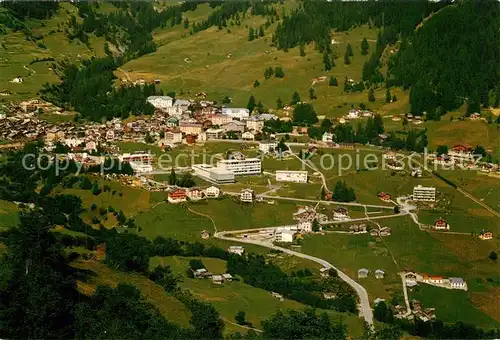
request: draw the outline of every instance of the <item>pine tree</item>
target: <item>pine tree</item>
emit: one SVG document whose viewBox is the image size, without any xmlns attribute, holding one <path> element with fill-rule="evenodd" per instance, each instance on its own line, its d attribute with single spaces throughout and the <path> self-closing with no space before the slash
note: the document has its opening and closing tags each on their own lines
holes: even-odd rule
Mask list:
<svg viewBox="0 0 500 340">
<path fill-rule="evenodd" d="M 176 185 L 177 183 L 176 174 L 174 168 L 175 167 L 172 167 L 170 176 L 169 177 L 169 185 Z"/>
<path fill-rule="evenodd" d="M 330 56 L 325 52 L 323 56 L 323 60 L 324 66 L 325 71 L 327 71 L 331 70 L 332 67 L 330 59 Z"/>
<path fill-rule="evenodd" d="M 361 43 L 361 53 L 362 55 L 366 55 L 368 54 L 369 46 L 368 42 L 366 38 L 367 37 L 363 38 L 362 42 Z"/>
<path fill-rule="evenodd" d="M 317 97 L 315 93 L 314 87 L 313 89 L 312 86 L 309 90 L 309 96 L 310 100 L 316 99 Z"/>
<path fill-rule="evenodd" d="M 306 56 L 304 46 L 302 43 L 299 48 L 300 52 L 300 56 L 302 57 Z"/>
<path fill-rule="evenodd" d="M 260 84 L 261 83 L 257 80 L 255 80 L 253 86 L 254 87 L 258 87 Z"/>
<path fill-rule="evenodd" d="M 292 95 L 290 103 L 290 105 L 294 105 L 301 101 L 299 93 L 296 90 Z"/>
<path fill-rule="evenodd" d="M 277 109 L 281 109 L 285 106 L 284 105 L 282 101 L 281 98 L 278 97 L 276 103 L 276 104 Z"/>
<path fill-rule="evenodd" d="M 284 75 L 284 71 L 282 67 L 276 67 L 274 71 L 274 73 L 275 77 L 280 78 L 284 78 L 285 74 Z"/>
<path fill-rule="evenodd" d="M 370 88 L 368 95 L 368 99 L 370 102 L 374 102 L 376 98 L 375 97 L 373 88 Z"/>
<path fill-rule="evenodd" d="M 253 111 L 256 106 L 256 101 L 254 96 L 252 95 L 251 95 L 248 102 L 247 107 L 247 109 L 251 112 Z"/>
<path fill-rule="evenodd" d="M 397 99 L 396 95 L 393 95 L 392 98 L 392 102 L 396 102 L 397 100 Z"/>
<path fill-rule="evenodd" d="M 338 82 L 336 77 L 332 77 L 332 75 L 329 79 L 329 86 L 338 86 Z"/>
<path fill-rule="evenodd" d="M 390 103 L 391 101 L 391 95 L 390 90 L 387 86 L 386 93 L 386 103 Z"/>
<path fill-rule="evenodd" d="M 346 50 L 346 53 L 344 55 L 344 63 L 345 65 L 349 65 L 351 62 L 350 63 L 350 58 L 348 53 Z"/>
<path fill-rule="evenodd" d="M 259 28 L 259 37 L 263 37 L 264 35 L 264 27 L 262 24 Z"/>
<path fill-rule="evenodd" d="M 253 41 L 255 37 L 255 33 L 253 28 L 251 27 L 249 28 L 248 37 L 248 41 Z"/>
<path fill-rule="evenodd" d="M 346 49 L 346 53 L 349 57 L 353 56 L 353 51 L 351 46 L 350 43 L 348 43 Z"/>
</svg>

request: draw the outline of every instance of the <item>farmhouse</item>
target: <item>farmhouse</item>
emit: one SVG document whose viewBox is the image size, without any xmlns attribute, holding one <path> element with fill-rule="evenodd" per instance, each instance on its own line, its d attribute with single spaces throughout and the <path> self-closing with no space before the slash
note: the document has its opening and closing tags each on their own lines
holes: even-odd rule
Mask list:
<svg viewBox="0 0 500 340">
<path fill-rule="evenodd" d="M 418 280 L 418 274 L 417 274 L 413 272 L 408 272 L 404 274 L 404 276 L 405 282 L 408 287 L 412 287 L 418 284 L 417 282 Z"/>
<path fill-rule="evenodd" d="M 389 227 L 384 227 L 379 230 L 379 235 L 382 236 L 390 236 L 392 232 L 392 229 Z"/>
<path fill-rule="evenodd" d="M 185 202 L 187 197 L 186 191 L 183 189 L 177 189 L 168 193 L 168 199 L 167 197 L 168 202 L 173 204 L 183 202 Z"/>
<path fill-rule="evenodd" d="M 425 187 L 421 185 L 419 185 L 413 188 L 413 200 L 420 201 L 435 201 L 436 197 L 436 188 L 434 187 Z"/>
<path fill-rule="evenodd" d="M 240 194 L 240 201 L 243 202 L 252 203 L 254 199 L 254 191 L 251 189 L 243 189 Z"/>
<path fill-rule="evenodd" d="M 213 275 L 212 278 L 213 283 L 216 284 L 221 284 L 223 283 L 223 279 L 222 275 Z"/>
<path fill-rule="evenodd" d="M 441 276 L 430 276 L 426 274 L 424 274 L 422 278 L 422 280 L 424 283 L 435 284 L 443 284 L 444 282 L 444 278 Z"/>
<path fill-rule="evenodd" d="M 487 231 L 482 231 L 479 236 L 480 239 L 483 240 L 488 240 L 493 239 L 493 234 L 491 232 Z"/>
<path fill-rule="evenodd" d="M 375 277 L 376 279 L 380 279 L 384 278 L 385 274 L 385 272 L 383 270 L 379 269 L 378 268 L 375 272 Z"/>
<path fill-rule="evenodd" d="M 222 275 L 222 276 L 224 280 L 224 281 L 231 282 L 233 278 L 231 274 L 227 273 L 223 274 Z"/>
<path fill-rule="evenodd" d="M 203 191 L 199 189 L 195 188 L 191 188 L 193 189 L 188 190 L 186 194 L 189 199 L 194 201 L 199 200 L 203 198 Z"/>
<path fill-rule="evenodd" d="M 449 280 L 449 282 L 451 289 L 458 289 L 467 290 L 467 285 L 463 278 L 457 277 L 450 277 Z"/>
<path fill-rule="evenodd" d="M 333 219 L 336 220 L 345 220 L 349 219 L 348 210 L 345 208 L 341 207 L 337 207 L 337 208 L 333 210 Z"/>
<path fill-rule="evenodd" d="M 442 219 L 438 219 L 434 224 L 433 229 L 438 230 L 449 230 L 450 228 L 449 224 L 443 219 L 441 218 Z"/>
<path fill-rule="evenodd" d="M 276 181 L 280 182 L 286 182 L 303 183 L 307 183 L 308 176 L 308 172 L 306 171 L 302 171 L 282 170 L 276 170 Z"/>
<path fill-rule="evenodd" d="M 472 150 L 470 147 L 463 145 L 455 145 L 449 150 L 448 155 L 453 158 L 456 159 L 472 160 L 474 158 L 473 155 Z"/>
<path fill-rule="evenodd" d="M 389 201 L 391 200 L 391 196 L 388 194 L 384 192 L 379 192 L 377 195 L 377 197 L 384 201 Z"/>
</svg>

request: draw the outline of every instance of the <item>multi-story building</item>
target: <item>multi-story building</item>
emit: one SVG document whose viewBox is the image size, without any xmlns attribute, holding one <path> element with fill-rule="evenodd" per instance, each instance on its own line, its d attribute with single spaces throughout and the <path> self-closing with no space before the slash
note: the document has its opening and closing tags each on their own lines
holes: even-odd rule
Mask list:
<svg viewBox="0 0 500 340">
<path fill-rule="evenodd" d="M 222 114 L 228 116 L 235 118 L 240 118 L 240 119 L 249 117 L 250 115 L 250 111 L 246 108 L 222 108 Z"/>
<path fill-rule="evenodd" d="M 251 189 L 243 189 L 240 194 L 240 201 L 243 202 L 252 203 L 254 199 L 255 195 L 253 190 Z"/>
<path fill-rule="evenodd" d="M 293 242 L 295 233 L 295 231 L 291 230 L 278 230 L 278 228 L 275 232 L 274 237 L 274 242 L 283 243 L 289 243 Z"/>
<path fill-rule="evenodd" d="M 241 132 L 241 133 L 245 131 L 245 126 L 247 125 L 243 122 L 235 120 L 227 123 L 222 126 L 223 130 L 226 132 L 232 131 L 237 132 Z"/>
<path fill-rule="evenodd" d="M 212 139 L 220 139 L 224 133 L 224 130 L 222 129 L 215 129 L 211 128 L 206 130 L 206 134 L 207 140 Z"/>
<path fill-rule="evenodd" d="M 413 200 L 420 201 L 435 201 L 436 197 L 436 188 L 434 187 L 425 187 L 421 185 L 419 185 L 413 188 Z"/>
<path fill-rule="evenodd" d="M 259 151 L 260 151 L 265 154 L 276 150 L 277 149 L 278 143 L 275 141 L 263 141 L 259 143 Z"/>
<path fill-rule="evenodd" d="M 161 144 L 168 145 L 173 145 L 182 143 L 182 132 L 178 129 L 172 129 L 170 130 L 165 132 L 164 139 L 160 141 Z"/>
<path fill-rule="evenodd" d="M 179 128 L 181 132 L 187 135 L 189 134 L 193 134 L 197 135 L 202 132 L 202 125 L 197 123 L 190 123 L 182 122 L 179 124 Z"/>
<path fill-rule="evenodd" d="M 222 160 L 218 162 L 217 166 L 218 168 L 230 171 L 234 173 L 234 175 L 252 175 L 261 173 L 261 160 L 257 158 L 249 158 L 245 159 L 237 160 L 239 159 Z"/>
<path fill-rule="evenodd" d="M 194 174 L 212 183 L 218 184 L 231 183 L 235 183 L 235 174 L 231 171 L 225 169 L 217 168 L 211 165 L 207 164 L 193 164 L 192 167 Z"/>
<path fill-rule="evenodd" d="M 153 157 L 150 153 L 144 152 L 138 152 L 133 154 L 126 153 L 118 157 L 121 162 L 128 162 L 131 166 L 134 171 L 140 173 L 149 172 L 153 171 Z"/>
<path fill-rule="evenodd" d="M 252 119 L 247 120 L 246 123 L 246 127 L 248 130 L 252 130 L 256 132 L 261 132 L 264 126 L 264 120 L 261 119 L 256 117 L 252 117 Z"/>
<path fill-rule="evenodd" d="M 173 98 L 168 96 L 150 96 L 147 98 L 147 102 L 148 102 L 156 108 L 163 109 L 165 109 L 173 106 Z"/>
<path fill-rule="evenodd" d="M 207 198 L 218 198 L 220 194 L 220 189 L 214 186 L 210 186 L 212 187 L 206 188 L 204 193 Z"/>
<path fill-rule="evenodd" d="M 308 177 L 308 172 L 306 171 L 281 170 L 280 170 L 276 170 L 276 181 L 286 182 L 303 183 L 307 183 Z"/>
</svg>

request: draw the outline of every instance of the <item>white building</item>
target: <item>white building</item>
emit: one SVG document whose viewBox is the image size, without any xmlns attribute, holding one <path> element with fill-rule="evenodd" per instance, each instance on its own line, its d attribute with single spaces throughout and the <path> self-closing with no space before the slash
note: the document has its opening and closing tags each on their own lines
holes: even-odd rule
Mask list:
<svg viewBox="0 0 500 340">
<path fill-rule="evenodd" d="M 274 235 L 274 242 L 286 243 L 290 243 L 293 242 L 295 231 L 291 230 L 279 230 L 277 229 Z"/>
<path fill-rule="evenodd" d="M 249 117 L 250 115 L 250 111 L 246 108 L 222 108 L 222 114 L 228 116 L 235 118 L 240 118 L 240 119 Z"/>
<path fill-rule="evenodd" d="M 126 153 L 118 157 L 121 162 L 128 162 L 131 166 L 134 172 L 140 173 L 149 172 L 153 171 L 153 158 L 152 154 L 144 152 L 139 152 L 134 154 Z"/>
<path fill-rule="evenodd" d="M 191 167 L 195 175 L 200 177 L 212 183 L 218 184 L 231 183 L 235 183 L 235 174 L 231 171 L 221 168 L 215 167 L 211 165 L 207 164 L 193 164 Z"/>
<path fill-rule="evenodd" d="M 348 210 L 344 208 L 340 207 L 337 207 L 337 208 L 333 210 L 333 219 L 336 220 L 347 220 L 349 219 Z"/>
<path fill-rule="evenodd" d="M 206 133 L 207 140 L 212 139 L 220 139 L 224 133 L 224 130 L 222 129 L 218 129 L 210 128 L 205 131 Z"/>
<path fill-rule="evenodd" d="M 240 201 L 243 202 L 252 203 L 254 198 L 254 191 L 251 189 L 243 189 L 240 194 Z"/>
<path fill-rule="evenodd" d="M 450 277 L 449 279 L 450 287 L 453 289 L 458 289 L 467 290 L 467 285 L 463 278 L 457 277 Z"/>
<path fill-rule="evenodd" d="M 159 146 L 166 145 L 170 145 L 181 144 L 182 142 L 182 132 L 178 129 L 174 130 L 166 131 L 164 135 L 164 139 L 160 140 L 159 142 Z"/>
<path fill-rule="evenodd" d="M 220 189 L 214 186 L 212 186 L 208 188 L 204 191 L 206 197 L 209 198 L 218 198 L 220 194 Z"/>
<path fill-rule="evenodd" d="M 218 162 L 217 166 L 218 168 L 230 171 L 234 173 L 234 175 L 252 175 L 261 173 L 261 160 L 257 158 L 249 158 L 241 160 L 234 159 L 228 160 L 222 160 Z"/>
<path fill-rule="evenodd" d="M 435 201 L 436 197 L 436 188 L 434 187 L 425 187 L 421 185 L 419 185 L 413 188 L 413 200 L 420 201 Z"/>
<path fill-rule="evenodd" d="M 306 171 L 281 170 L 276 170 L 276 181 L 280 182 L 286 182 L 303 183 L 307 183 L 308 177 L 308 172 Z"/>
<path fill-rule="evenodd" d="M 252 117 L 252 119 L 247 120 L 246 123 L 246 127 L 248 130 L 252 130 L 256 132 L 261 132 L 264 126 L 264 120 L 261 119 L 256 117 Z"/>
<path fill-rule="evenodd" d="M 179 127 L 180 131 L 185 134 L 193 134 L 197 135 L 202 132 L 202 125 L 197 123 L 194 123 L 180 122 Z"/>
<path fill-rule="evenodd" d="M 322 136 L 322 141 L 325 142 L 331 142 L 329 143 L 333 142 L 333 134 L 328 132 L 325 132 Z"/>
<path fill-rule="evenodd" d="M 228 248 L 228 252 L 232 254 L 243 255 L 245 250 L 243 246 L 231 246 Z"/>
<path fill-rule="evenodd" d="M 255 139 L 255 135 L 252 133 L 248 131 L 247 131 L 242 134 L 242 139 L 244 140 L 253 141 Z"/>
<path fill-rule="evenodd" d="M 264 141 L 259 143 L 259 151 L 265 154 L 277 150 L 278 143 L 275 141 Z"/>
<path fill-rule="evenodd" d="M 147 98 L 147 102 L 148 102 L 156 108 L 163 109 L 165 109 L 173 106 L 173 98 L 168 96 L 150 96 Z"/>
</svg>

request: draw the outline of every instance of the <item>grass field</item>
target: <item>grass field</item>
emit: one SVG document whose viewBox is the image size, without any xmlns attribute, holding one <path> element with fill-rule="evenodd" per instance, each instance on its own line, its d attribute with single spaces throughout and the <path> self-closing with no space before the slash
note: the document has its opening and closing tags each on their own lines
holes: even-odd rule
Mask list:
<svg viewBox="0 0 500 340">
<path fill-rule="evenodd" d="M 8 229 L 15 226 L 19 223 L 19 216 L 17 207 L 14 203 L 2 200 L 0 200 L 0 231 Z"/>
<path fill-rule="evenodd" d="M 105 265 L 98 262 L 80 260 L 72 264 L 75 268 L 84 269 L 89 271 L 96 276 L 91 276 L 89 282 L 78 282 L 78 286 L 79 290 L 88 295 L 93 294 L 97 285 L 108 285 L 113 287 L 120 283 L 124 283 L 134 285 L 140 290 L 143 297 L 152 304 L 170 321 L 183 326 L 189 326 L 189 319 L 191 315 L 189 311 L 182 302 L 167 294 L 161 286 L 157 285 L 146 277 L 139 274 L 129 273 L 125 273 L 117 270 L 111 269 Z"/>
<path fill-rule="evenodd" d="M 2 38 L 3 45 L 0 49 L 0 81 L 1 85 L 0 90 L 8 90 L 13 93 L 7 100 L 28 99 L 35 97 L 44 83 L 56 83 L 60 80 L 51 68 L 52 61 L 29 64 L 37 59 L 53 58 L 59 61 L 66 60 L 77 63 L 81 59 L 104 55 L 104 39 L 89 35 L 89 47 L 77 40 L 70 42 L 64 32 L 64 27 L 72 14 L 77 16 L 77 8 L 69 3 L 61 3 L 57 15 L 50 19 L 42 21 L 34 20 L 26 22 L 34 36 L 44 36 L 36 43 L 25 39 L 23 32 L 10 32 Z M 24 83 L 10 83 L 12 79 L 19 76 L 23 77 Z M 39 47 L 38 43 L 43 43 L 47 48 Z"/>
<path fill-rule="evenodd" d="M 417 298 L 426 297 L 421 300 L 426 307 L 436 307 L 438 317 L 449 322 L 462 320 L 488 327 L 498 327 L 500 313 L 484 295 L 497 291 L 500 280 L 496 263 L 487 258 L 490 251 L 500 249 L 499 240 L 483 241 L 469 235 L 458 235 L 429 233 L 420 231 L 410 218 L 402 217 L 379 221 L 382 226 L 392 227 L 392 235 L 384 238 L 382 242 L 367 235 L 328 234 L 324 236 L 308 236 L 303 240 L 302 251 L 325 259 L 337 266 L 353 278 L 357 279 L 357 269 L 365 267 L 371 271 L 369 278 L 358 280 L 368 291 L 371 298 L 396 296 L 401 304 L 402 287 L 397 272 L 403 270 L 409 270 L 436 275 L 464 277 L 469 286 L 469 292 L 451 292 L 445 289 L 440 289 L 443 295 L 462 293 L 456 305 L 445 297 L 441 301 L 438 294 L 427 297 L 427 291 L 423 289 Z M 386 277 L 382 280 L 377 280 L 372 276 L 374 269 L 385 269 Z M 479 280 L 483 284 L 476 284 Z"/>
<path fill-rule="evenodd" d="M 189 258 L 175 257 L 168 257 L 166 258 L 153 258 L 151 261 L 151 267 L 155 267 L 159 264 L 171 266 L 174 271 L 183 275 L 183 281 L 180 285 L 184 288 L 188 288 L 191 291 L 200 299 L 212 303 L 224 319 L 233 322 L 235 316 L 238 311 L 245 311 L 247 320 L 251 322 L 255 328 L 261 328 L 260 322 L 264 319 L 269 317 L 279 310 L 294 309 L 302 309 L 307 307 L 295 301 L 286 299 L 282 301 L 271 296 L 270 292 L 257 288 L 255 288 L 239 281 L 227 282 L 221 285 L 213 284 L 211 280 L 195 279 L 191 279 L 186 276 L 186 271 L 189 267 Z M 328 310 L 327 313 L 335 321 L 340 320 L 347 325 L 351 336 L 360 336 L 362 333 L 362 320 L 356 316 L 336 312 Z M 215 274 L 225 272 L 226 266 L 225 261 L 207 258 L 202 258 L 202 260 L 208 270 Z M 231 326 L 226 321 L 226 327 Z M 240 331 L 243 329 L 236 329 L 235 331 Z M 323 310 L 319 310 L 316 312 L 323 312 Z"/>
</svg>

